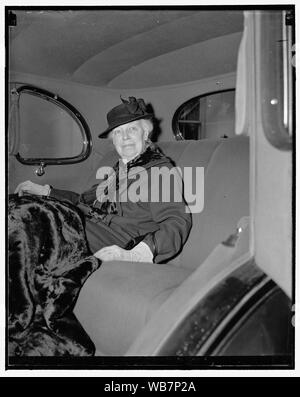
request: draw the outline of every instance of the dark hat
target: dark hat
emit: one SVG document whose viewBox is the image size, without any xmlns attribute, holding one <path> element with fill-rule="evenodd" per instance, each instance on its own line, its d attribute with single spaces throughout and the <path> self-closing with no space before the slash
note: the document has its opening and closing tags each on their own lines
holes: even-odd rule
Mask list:
<svg viewBox="0 0 300 397">
<path fill-rule="evenodd" d="M 153 114 L 147 112 L 145 103 L 143 99 L 137 99 L 134 97 L 129 97 L 128 101 L 122 98 L 121 97 L 122 104 L 115 107 L 110 110 L 107 115 L 108 128 L 103 132 L 98 135 L 99 137 L 103 137 L 109 133 L 113 129 L 119 126 L 136 120 L 143 119 L 152 118 Z"/>
</svg>

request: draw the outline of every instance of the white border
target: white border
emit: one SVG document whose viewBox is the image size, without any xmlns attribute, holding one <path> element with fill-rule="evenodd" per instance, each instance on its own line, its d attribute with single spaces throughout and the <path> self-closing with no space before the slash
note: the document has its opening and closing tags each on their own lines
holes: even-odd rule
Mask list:
<svg viewBox="0 0 300 397">
<path fill-rule="evenodd" d="M 1 108 L 2 136 L 0 149 L 2 165 L 0 168 L 1 220 L 1 225 L 0 254 L 3 259 L 2 264 L 2 273 L 0 289 L 0 377 L 54 377 L 108 377 L 181 377 L 227 377 L 231 376 L 240 377 L 266 377 L 290 377 L 299 376 L 299 316 L 297 312 L 295 316 L 296 334 L 296 370 L 290 370 L 206 370 L 124 370 L 18 370 L 5 370 L 5 279 L 4 275 L 5 241 L 5 151 L 4 143 L 5 131 L 5 120 L 4 116 L 5 106 L 4 96 L 5 88 L 4 82 L 5 50 L 4 36 L 5 28 L 5 6 L 24 6 L 24 3 L 20 1 L 6 1 L 2 3 L 3 7 L 0 8 L 1 16 L 0 20 L 2 45 L 1 68 L 3 75 L 1 79 L 1 90 L 2 94 Z M 26 4 L 26 6 L 123 6 L 137 6 L 141 5 L 162 6 L 176 5 L 180 6 L 197 5 L 209 6 L 218 5 L 234 5 L 238 6 L 251 5 L 272 5 L 295 4 L 296 8 L 296 51 L 298 47 L 300 19 L 299 11 L 300 7 L 297 3 L 286 0 L 274 1 L 247 1 L 243 0 L 223 2 L 216 0 L 212 2 L 188 1 L 183 2 L 175 1 L 162 1 L 152 0 L 151 2 L 139 1 L 90 1 L 83 3 L 75 0 L 59 2 L 50 0 L 44 1 L 37 1 L 31 0 L 30 4 Z M 296 241 L 296 264 L 299 251 L 299 239 L 297 236 Z M 296 289 L 296 302 L 299 302 L 299 288 Z M 300 163 L 298 159 L 296 161 L 296 170 L 300 171 Z M 296 201 L 297 208 L 299 207 L 300 201 L 298 191 Z M 299 77 L 296 82 L 296 92 L 299 93 Z M 299 275 L 297 271 L 296 276 L 296 285 L 299 287 Z M 296 119 L 297 127 L 299 124 L 299 112 L 297 111 Z M 297 221 L 296 232 L 299 237 L 299 226 Z M 298 60 L 299 56 L 296 52 L 296 64 L 299 64 Z M 297 142 L 297 154 L 299 150 L 299 142 Z M 297 183 L 298 179 L 299 172 L 297 172 Z"/>
</svg>

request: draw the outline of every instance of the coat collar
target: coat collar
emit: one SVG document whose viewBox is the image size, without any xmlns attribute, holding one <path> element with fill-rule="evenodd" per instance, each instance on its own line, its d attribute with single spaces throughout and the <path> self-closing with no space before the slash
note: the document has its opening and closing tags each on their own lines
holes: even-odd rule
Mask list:
<svg viewBox="0 0 300 397">
<path fill-rule="evenodd" d="M 146 169 L 148 169 L 152 167 L 163 163 L 170 162 L 171 162 L 159 149 L 155 144 L 151 143 L 150 143 L 141 154 L 126 164 L 122 162 L 122 160 L 119 161 L 119 167 L 126 168 L 128 172 L 130 170 L 131 170 L 136 167 L 142 167 Z"/>
</svg>

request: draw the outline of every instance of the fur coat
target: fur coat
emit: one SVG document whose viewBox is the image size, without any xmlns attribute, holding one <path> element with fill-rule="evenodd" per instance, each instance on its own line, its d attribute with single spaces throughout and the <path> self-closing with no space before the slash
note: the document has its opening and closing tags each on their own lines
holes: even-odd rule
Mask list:
<svg viewBox="0 0 300 397">
<path fill-rule="evenodd" d="M 8 224 L 9 228 L 8 241 L 9 248 L 8 263 L 8 352 L 10 356 L 90 356 L 94 354 L 94 345 L 76 318 L 72 311 L 81 287 L 89 275 L 99 267 L 100 261 L 91 255 L 86 241 L 85 232 L 80 213 L 77 208 L 67 203 L 62 203 L 54 199 L 35 196 L 26 196 L 20 197 L 13 195 L 9 198 L 8 211 Z"/>
</svg>

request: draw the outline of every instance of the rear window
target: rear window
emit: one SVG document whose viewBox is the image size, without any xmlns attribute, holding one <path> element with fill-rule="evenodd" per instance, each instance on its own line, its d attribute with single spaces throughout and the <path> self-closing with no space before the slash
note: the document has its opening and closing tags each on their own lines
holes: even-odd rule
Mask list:
<svg viewBox="0 0 300 397">
<path fill-rule="evenodd" d="M 229 90 L 220 91 L 198 96 L 191 99 L 182 104 L 176 111 L 173 118 L 172 125 L 173 131 L 176 138 L 177 139 L 191 140 L 225 138 L 234 136 L 235 132 L 234 128 L 235 116 L 235 92 L 234 88 Z"/>
</svg>

